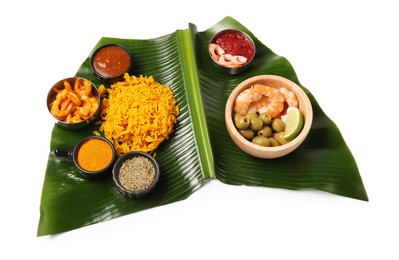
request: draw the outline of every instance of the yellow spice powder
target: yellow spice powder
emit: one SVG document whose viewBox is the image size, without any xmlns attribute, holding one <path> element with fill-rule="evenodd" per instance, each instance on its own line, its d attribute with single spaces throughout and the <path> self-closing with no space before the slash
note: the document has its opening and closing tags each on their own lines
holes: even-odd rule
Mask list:
<svg viewBox="0 0 399 260">
<path fill-rule="evenodd" d="M 112 149 L 108 143 L 102 140 L 98 139 L 90 139 L 83 143 L 78 150 L 77 157 L 77 162 L 79 166 L 85 170 L 90 171 L 98 171 L 103 169 L 108 166 L 112 159 Z"/>
</svg>

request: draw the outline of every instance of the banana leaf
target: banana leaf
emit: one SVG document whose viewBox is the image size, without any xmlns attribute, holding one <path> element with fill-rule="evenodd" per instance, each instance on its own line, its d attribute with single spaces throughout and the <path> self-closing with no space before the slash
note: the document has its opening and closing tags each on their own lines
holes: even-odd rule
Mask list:
<svg viewBox="0 0 399 260">
<path fill-rule="evenodd" d="M 83 130 L 67 130 L 54 125 L 51 137 L 49 157 L 43 185 L 40 209 L 40 217 L 37 234 L 39 236 L 60 233 L 147 209 L 183 200 L 196 191 L 209 179 L 217 179 L 226 184 L 270 187 L 290 189 L 315 189 L 350 198 L 368 201 L 368 197 L 355 161 L 338 128 L 325 114 L 311 93 L 299 83 L 294 70 L 287 59 L 274 53 L 260 41 L 246 28 L 231 17 L 227 17 L 203 32 L 199 32 L 193 23 L 185 30 L 178 30 L 171 34 L 148 40 L 141 40 L 110 38 L 103 38 L 94 46 L 93 51 L 99 46 L 109 43 L 122 44 L 134 53 L 134 75 L 153 76 L 156 81 L 171 87 L 181 112 L 173 134 L 156 151 L 156 158 L 160 164 L 161 176 L 155 191 L 147 197 L 139 199 L 129 199 L 117 190 L 111 178 L 99 181 L 84 179 L 77 171 L 72 162 L 55 156 L 53 151 L 57 146 L 71 150 L 83 138 L 92 134 L 99 126 L 93 125 Z M 250 77 L 261 74 L 272 74 L 282 76 L 295 82 L 302 87 L 309 97 L 313 106 L 314 118 L 310 134 L 303 144 L 295 152 L 281 158 L 269 160 L 255 158 L 244 153 L 233 143 L 226 130 L 224 119 L 224 107 L 230 93 L 237 84 Z M 237 75 L 226 75 L 215 69 L 207 53 L 207 45 L 213 34 L 220 30 L 228 28 L 240 29 L 251 36 L 255 42 L 257 51 L 254 62 L 249 70 Z M 90 67 L 90 56 L 83 62 L 76 75 L 89 79 L 98 86 L 102 83 L 95 77 Z"/>
</svg>

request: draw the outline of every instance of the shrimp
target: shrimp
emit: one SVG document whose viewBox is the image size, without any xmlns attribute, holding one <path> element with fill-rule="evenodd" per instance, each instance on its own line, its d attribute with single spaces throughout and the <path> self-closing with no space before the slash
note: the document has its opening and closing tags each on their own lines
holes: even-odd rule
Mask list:
<svg viewBox="0 0 399 260">
<path fill-rule="evenodd" d="M 258 93 L 262 93 L 265 97 L 266 96 L 269 102 L 266 106 L 264 106 L 259 109 L 258 108 L 258 113 L 261 114 L 265 112 L 267 112 L 272 116 L 270 117 L 274 118 L 278 117 L 283 110 L 284 108 L 284 104 L 285 100 L 284 96 L 280 93 L 278 89 L 260 84 L 255 84 L 254 87 Z"/>
<path fill-rule="evenodd" d="M 247 61 L 248 61 L 246 57 L 239 55 L 233 56 L 233 60 L 232 58 L 233 63 L 234 63 L 241 66 L 247 63 Z"/>
<path fill-rule="evenodd" d="M 64 90 L 68 93 L 72 91 L 72 88 L 69 82 L 68 81 L 64 81 Z"/>
<path fill-rule="evenodd" d="M 76 108 L 76 112 L 72 118 L 72 119 L 76 118 L 80 119 L 85 120 L 95 113 L 98 107 L 98 104 L 95 98 L 93 97 L 85 97 L 83 100 L 83 105 L 79 107 Z"/>
<path fill-rule="evenodd" d="M 60 102 L 60 106 L 59 106 L 61 110 L 66 110 L 69 105 L 71 102 L 72 101 L 68 98 L 65 99 L 61 101 L 63 102 Z"/>
<path fill-rule="evenodd" d="M 219 64 L 226 67 L 232 67 L 234 66 L 233 61 L 232 62 L 233 56 L 230 54 L 223 54 L 225 55 L 221 55 L 217 61 L 218 63 Z"/>
<path fill-rule="evenodd" d="M 267 97 L 266 96 L 262 96 L 258 101 L 252 102 L 249 106 L 248 113 L 257 113 L 259 109 L 268 105 L 269 103 L 269 101 Z"/>
<path fill-rule="evenodd" d="M 221 65 L 226 67 L 235 68 L 243 66 L 247 62 L 247 58 L 246 58 L 243 56 L 234 56 L 230 54 L 224 54 L 219 57 L 218 62 Z"/>
<path fill-rule="evenodd" d="M 260 84 L 255 84 L 249 88 L 242 91 L 237 97 L 235 101 L 234 108 L 235 113 L 240 113 L 245 116 L 248 112 L 253 113 L 257 112 L 260 114 L 267 112 L 274 118 L 278 117 L 284 109 L 285 97 L 278 89 Z"/>
<path fill-rule="evenodd" d="M 90 82 L 86 80 L 83 80 L 83 85 L 81 84 L 81 80 L 79 79 L 78 78 L 75 82 L 74 86 L 74 90 L 78 96 L 79 95 L 80 97 L 89 96 L 90 96 L 92 88 L 92 86 Z"/>
<path fill-rule="evenodd" d="M 285 99 L 286 103 L 287 101 L 288 106 L 298 107 L 299 105 L 299 103 L 294 92 L 291 91 L 286 88 L 282 87 L 281 89 L 280 87 L 280 92 L 284 95 Z"/>
<path fill-rule="evenodd" d="M 51 107 L 51 114 L 53 114 L 57 119 L 62 120 L 68 116 L 71 112 L 74 107 L 74 104 L 70 102 L 66 107 L 63 107 L 66 109 L 61 109 L 60 107 L 63 101 L 60 94 L 57 94 L 57 96 Z"/>
<path fill-rule="evenodd" d="M 212 43 L 209 46 L 209 52 L 211 55 L 214 61 L 218 61 L 220 57 L 220 56 L 225 54 L 225 52 L 222 47 L 221 48 L 218 44 Z"/>
<path fill-rule="evenodd" d="M 235 101 L 234 108 L 234 112 L 237 113 L 241 113 L 241 115 L 245 115 L 248 113 L 248 109 L 250 108 L 251 103 L 255 102 L 262 98 L 262 94 L 256 92 L 253 87 L 252 87 L 242 91 L 237 97 Z"/>
<path fill-rule="evenodd" d="M 81 104 L 81 100 L 78 96 L 78 95 L 73 92 L 69 92 L 67 95 L 67 96 L 76 106 L 80 106 Z"/>
</svg>

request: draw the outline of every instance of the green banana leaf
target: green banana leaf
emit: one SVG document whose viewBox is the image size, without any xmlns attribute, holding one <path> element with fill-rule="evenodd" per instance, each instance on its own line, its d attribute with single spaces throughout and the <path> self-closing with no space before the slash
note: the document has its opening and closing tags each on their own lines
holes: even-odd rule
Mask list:
<svg viewBox="0 0 399 260">
<path fill-rule="evenodd" d="M 72 162 L 55 156 L 53 151 L 57 146 L 71 150 L 83 138 L 90 135 L 100 127 L 93 125 L 83 130 L 67 130 L 55 125 L 51 136 L 50 151 L 42 192 L 38 230 L 38 236 L 60 233 L 147 209 L 183 200 L 200 188 L 209 179 L 217 179 L 226 184 L 271 187 L 290 189 L 316 189 L 351 198 L 367 201 L 368 197 L 354 158 L 344 141 L 337 126 L 326 116 L 311 93 L 299 83 L 294 70 L 286 59 L 277 55 L 264 45 L 246 28 L 231 17 L 227 17 L 205 31 L 199 33 L 192 23 L 187 30 L 178 30 L 171 34 L 148 40 L 102 38 L 93 49 L 108 43 L 122 44 L 133 52 L 135 66 L 133 74 L 147 76 L 152 75 L 156 81 L 171 87 L 181 111 L 174 131 L 169 140 L 165 141 L 156 151 L 156 157 L 161 167 L 161 176 L 155 191 L 150 196 L 139 199 L 129 199 L 117 190 L 111 178 L 99 181 L 84 179 L 77 171 Z M 314 110 L 314 119 L 310 133 L 305 141 L 296 151 L 285 157 L 269 160 L 255 158 L 244 153 L 233 143 L 226 130 L 224 119 L 224 107 L 230 93 L 237 84 L 250 77 L 262 74 L 271 74 L 283 76 L 299 84 L 309 96 Z M 257 51 L 254 63 L 249 70 L 237 75 L 226 75 L 216 70 L 208 57 L 207 46 L 212 35 L 218 31 L 227 28 L 243 30 L 253 38 Z M 88 57 L 82 64 L 76 75 L 89 79 L 97 85 L 102 83 L 92 74 Z"/>
</svg>

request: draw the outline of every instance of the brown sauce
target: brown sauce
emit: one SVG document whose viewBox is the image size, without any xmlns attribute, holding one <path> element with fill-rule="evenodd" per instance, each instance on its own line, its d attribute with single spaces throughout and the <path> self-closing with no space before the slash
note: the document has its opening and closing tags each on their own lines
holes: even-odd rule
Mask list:
<svg viewBox="0 0 399 260">
<path fill-rule="evenodd" d="M 93 59 L 93 66 L 97 73 L 106 78 L 114 78 L 122 75 L 126 72 L 128 72 L 131 63 L 131 59 L 129 53 L 124 49 L 120 47 L 115 45 L 110 45 L 112 46 L 107 46 L 99 50 L 95 55 Z"/>
</svg>

